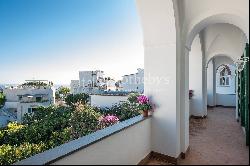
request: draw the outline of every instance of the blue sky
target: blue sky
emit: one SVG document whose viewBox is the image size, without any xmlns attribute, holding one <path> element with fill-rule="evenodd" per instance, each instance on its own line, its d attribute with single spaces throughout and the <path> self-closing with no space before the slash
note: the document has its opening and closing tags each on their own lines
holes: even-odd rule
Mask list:
<svg viewBox="0 0 250 166">
<path fill-rule="evenodd" d="M 142 31 L 136 9 L 135 0 L 0 0 L 0 83 L 21 83 L 26 79 L 47 79 L 52 81 L 57 84 L 69 84 L 71 79 L 78 79 L 78 71 L 83 70 L 95 70 L 97 69 L 104 70 L 106 74 L 117 79 L 123 75 L 136 72 L 136 68 L 143 67 L 143 50 Z"/>
</svg>

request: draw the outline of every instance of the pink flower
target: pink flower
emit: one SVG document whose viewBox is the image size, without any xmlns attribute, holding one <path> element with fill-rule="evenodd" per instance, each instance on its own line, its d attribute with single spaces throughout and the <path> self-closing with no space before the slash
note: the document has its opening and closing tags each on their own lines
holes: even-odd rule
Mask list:
<svg viewBox="0 0 250 166">
<path fill-rule="evenodd" d="M 114 124 L 118 122 L 119 120 L 119 118 L 113 115 L 108 115 L 104 117 L 101 117 L 99 120 L 99 122 L 104 123 Z"/>
<path fill-rule="evenodd" d="M 145 104 L 149 103 L 149 100 L 147 96 L 143 95 L 142 95 L 138 97 L 137 100 L 139 103 L 140 104 Z"/>
</svg>

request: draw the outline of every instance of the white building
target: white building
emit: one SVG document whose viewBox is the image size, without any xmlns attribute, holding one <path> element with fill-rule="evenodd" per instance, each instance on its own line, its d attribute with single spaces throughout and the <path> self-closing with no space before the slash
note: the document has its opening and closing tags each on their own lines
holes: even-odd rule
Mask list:
<svg viewBox="0 0 250 166">
<path fill-rule="evenodd" d="M 103 80 L 104 72 L 99 70 L 95 70 L 97 71 L 80 71 L 79 74 L 79 83 L 80 87 L 86 88 L 91 87 L 98 87 L 99 83 Z"/>
<path fill-rule="evenodd" d="M 109 79 L 105 81 L 106 83 L 106 90 L 109 91 L 116 91 L 117 87 L 116 89 L 116 81 L 113 79 Z"/>
<path fill-rule="evenodd" d="M 49 86 L 42 86 L 38 87 L 34 86 L 21 86 L 10 88 L 5 88 L 4 87 L 3 92 L 6 97 L 6 102 L 4 108 L 6 110 L 16 117 L 16 118 L 18 122 L 22 122 L 22 120 L 23 116 L 27 113 L 32 113 L 37 107 L 42 106 L 46 107 L 50 105 L 55 104 L 55 91 L 52 86 L 47 85 Z"/>
<path fill-rule="evenodd" d="M 137 73 L 128 75 L 124 75 L 121 83 L 121 90 L 127 92 L 136 92 L 143 93 L 144 91 L 144 69 L 141 69 L 139 68 Z"/>
<path fill-rule="evenodd" d="M 91 93 L 95 94 L 100 93 L 104 91 L 109 90 L 111 91 L 116 90 L 115 81 L 114 79 L 107 77 L 109 78 L 105 78 L 104 76 L 104 72 L 99 70 L 95 70 L 97 71 L 80 71 L 79 74 L 79 80 L 71 80 L 70 89 L 71 89 L 71 93 L 75 94 L 80 93 Z"/>
<path fill-rule="evenodd" d="M 70 86 L 70 90 L 72 94 L 77 94 L 78 92 L 79 87 L 80 83 L 79 80 L 71 80 Z"/>
</svg>

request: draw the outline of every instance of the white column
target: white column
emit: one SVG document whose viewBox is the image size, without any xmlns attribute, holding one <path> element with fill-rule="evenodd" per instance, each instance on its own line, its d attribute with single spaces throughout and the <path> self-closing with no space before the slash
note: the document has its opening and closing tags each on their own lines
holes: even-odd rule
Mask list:
<svg viewBox="0 0 250 166">
<path fill-rule="evenodd" d="M 152 119 L 152 150 L 156 152 L 174 157 L 178 157 L 180 153 L 180 101 L 179 90 L 177 87 L 179 69 L 179 65 L 176 50 L 176 27 L 174 9 L 172 0 L 156 0 L 145 0 L 137 0 L 138 9 L 141 19 L 143 29 L 145 53 L 144 61 L 145 75 L 145 86 L 144 84 L 145 94 L 149 96 L 156 105 L 155 112 Z"/>
<path fill-rule="evenodd" d="M 212 70 L 213 74 L 213 106 L 216 106 L 217 104 L 216 99 L 217 101 L 216 96 L 217 98 L 216 93 L 216 85 L 217 87 L 216 82 L 216 75 L 217 71 L 215 63 L 215 59 L 214 58 L 212 62 L 213 64 L 213 72 Z"/>
<path fill-rule="evenodd" d="M 202 90 L 203 96 L 203 109 L 201 115 L 202 117 L 207 116 L 207 67 L 203 62 L 203 66 L 202 69 L 203 67 L 202 76 L 202 89 L 203 91 Z"/>
<path fill-rule="evenodd" d="M 180 77 L 180 120 L 180 133 L 181 141 L 180 139 L 181 152 L 186 153 L 187 150 L 189 146 L 189 124 L 190 112 L 189 107 L 190 109 L 189 90 L 189 69 L 190 65 L 189 53 L 190 50 L 189 49 L 185 47 L 185 50 L 183 55 L 181 52 L 180 57 L 180 70 L 181 68 Z"/>
<path fill-rule="evenodd" d="M 189 89 L 195 90 L 194 91 L 194 95 L 192 99 L 191 100 L 190 111 L 190 115 L 199 116 L 203 116 L 207 113 L 203 112 L 206 110 L 204 106 L 206 105 L 206 68 L 204 64 L 204 57 L 202 53 L 201 42 L 199 35 L 197 35 L 192 44 L 191 50 L 189 53 Z"/>
<path fill-rule="evenodd" d="M 238 100 L 239 98 L 238 93 L 239 87 L 238 89 L 238 73 L 237 70 L 235 71 L 237 74 L 235 74 L 236 76 L 235 75 L 236 82 L 235 86 L 236 92 L 236 113 L 235 111 L 236 115 L 235 116 L 237 121 L 239 121 L 238 108 L 239 110 L 238 106 L 239 102 Z"/>
<path fill-rule="evenodd" d="M 207 105 L 212 106 L 216 106 L 216 68 L 214 59 L 213 59 L 208 63 L 207 68 L 207 103 L 208 101 Z"/>
</svg>

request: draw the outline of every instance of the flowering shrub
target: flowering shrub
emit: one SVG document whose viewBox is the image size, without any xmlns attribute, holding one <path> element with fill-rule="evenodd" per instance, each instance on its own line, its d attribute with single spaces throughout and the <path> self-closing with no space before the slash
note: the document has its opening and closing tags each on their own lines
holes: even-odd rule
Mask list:
<svg viewBox="0 0 250 166">
<path fill-rule="evenodd" d="M 44 143 L 34 144 L 28 143 L 24 143 L 19 146 L 15 145 L 3 144 L 5 145 L 0 145 L 0 165 L 8 165 L 12 163 L 16 162 L 23 159 L 27 158 L 36 154 L 47 149 L 46 144 Z"/>
<path fill-rule="evenodd" d="M 130 93 L 128 97 L 128 101 L 131 103 L 137 103 L 138 102 L 137 99 L 139 95 L 138 93 Z"/>
<path fill-rule="evenodd" d="M 75 110 L 73 112 L 69 120 L 70 128 L 70 134 L 72 139 L 76 139 L 80 137 L 84 136 L 96 131 L 98 126 L 99 121 L 98 121 L 101 116 L 101 114 L 97 112 L 96 112 L 94 108 L 88 105 L 85 105 L 80 102 L 78 102 L 74 104 L 74 106 Z"/>
<path fill-rule="evenodd" d="M 103 129 L 110 126 L 115 124 L 119 122 L 119 118 L 113 115 L 106 115 L 108 116 L 104 116 L 100 117 L 99 122 L 99 126 L 98 124 L 99 128 L 99 129 Z"/>
<path fill-rule="evenodd" d="M 139 100 L 133 96 L 133 102 L 126 101 L 113 105 L 111 108 L 101 109 L 93 107 L 87 104 L 87 96 L 85 95 L 86 98 L 82 100 L 78 100 L 82 96 L 74 98 L 69 106 L 64 106 L 60 107 L 54 106 L 44 107 L 40 107 L 36 109 L 33 114 L 26 114 L 24 117 L 23 123 L 21 124 L 15 122 L 11 123 L 6 127 L 0 130 L 0 165 L 6 164 L 10 164 L 42 152 L 83 136 L 84 136 L 96 131 L 120 122 L 134 117 L 140 115 L 140 112 L 138 108 Z M 142 98 L 140 100 L 141 104 L 148 100 Z"/>
<path fill-rule="evenodd" d="M 147 104 L 149 101 L 148 97 L 143 95 L 139 96 L 137 98 L 138 103 L 141 104 Z"/>
<path fill-rule="evenodd" d="M 149 102 L 149 98 L 147 96 L 143 95 L 140 96 L 139 95 L 137 99 L 138 103 L 138 109 L 142 111 L 147 111 L 152 109 L 152 107 Z"/>
<path fill-rule="evenodd" d="M 137 107 L 137 103 L 133 103 L 129 102 L 125 101 L 127 102 L 123 102 L 115 104 L 110 108 L 100 109 L 97 111 L 99 112 L 103 115 L 105 116 L 109 115 L 113 115 L 117 116 L 120 121 L 123 121 L 132 118 L 141 114 L 138 110 Z"/>
</svg>

